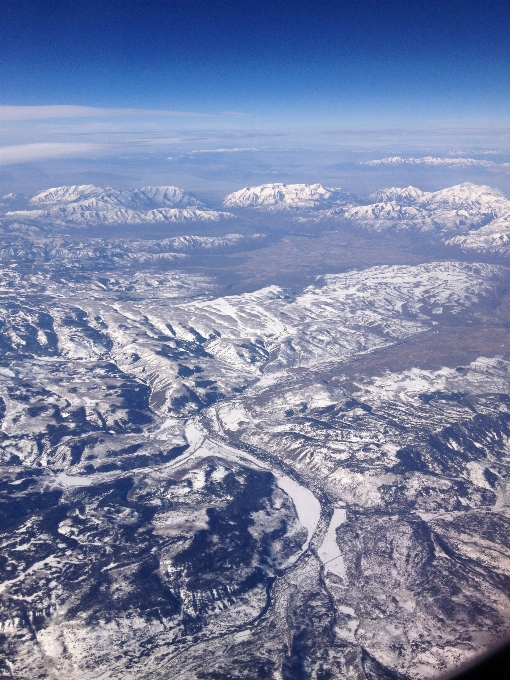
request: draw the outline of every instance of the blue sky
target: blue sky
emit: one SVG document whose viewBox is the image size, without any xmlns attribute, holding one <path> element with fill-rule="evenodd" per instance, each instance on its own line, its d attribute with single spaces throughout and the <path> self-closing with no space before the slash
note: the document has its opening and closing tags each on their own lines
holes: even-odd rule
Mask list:
<svg viewBox="0 0 510 680">
<path fill-rule="evenodd" d="M 218 139 L 253 134 L 293 132 L 295 139 L 354 128 L 446 129 L 500 130 L 509 124 L 510 99 L 510 11 L 507 0 L 338 0 L 334 2 L 261 0 L 4 0 L 2 11 L 0 105 L 20 107 L 56 106 L 52 109 L 4 109 L 2 146 L 26 146 L 45 143 L 48 153 L 58 154 L 57 144 L 67 144 L 67 155 L 120 148 L 125 141 L 180 140 L 216 132 Z M 70 109 L 66 106 L 91 107 L 97 110 Z M 501 131 L 489 143 L 501 142 Z M 34 158 L 45 156 L 40 146 Z"/>
</svg>

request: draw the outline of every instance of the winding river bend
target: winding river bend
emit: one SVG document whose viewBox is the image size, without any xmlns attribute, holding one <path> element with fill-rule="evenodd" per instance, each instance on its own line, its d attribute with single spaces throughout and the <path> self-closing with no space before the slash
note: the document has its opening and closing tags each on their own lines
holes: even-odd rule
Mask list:
<svg viewBox="0 0 510 680">
<path fill-rule="evenodd" d="M 319 528 L 319 524 L 321 516 L 321 504 L 314 494 L 306 487 L 291 477 L 283 474 L 273 466 L 249 453 L 216 440 L 203 429 L 200 424 L 193 420 L 188 423 L 185 429 L 185 434 L 189 444 L 189 448 L 186 453 L 170 463 L 169 467 L 174 469 L 189 463 L 193 458 L 198 459 L 213 456 L 238 463 L 252 468 L 271 472 L 275 478 L 277 484 L 287 495 L 291 497 L 300 523 L 308 531 L 308 536 L 302 548 L 302 553 L 306 551 Z"/>
</svg>

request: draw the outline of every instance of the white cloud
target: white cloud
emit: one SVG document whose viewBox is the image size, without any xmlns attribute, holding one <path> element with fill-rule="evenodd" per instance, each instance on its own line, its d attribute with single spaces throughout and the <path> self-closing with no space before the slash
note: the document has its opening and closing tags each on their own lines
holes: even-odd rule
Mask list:
<svg viewBox="0 0 510 680">
<path fill-rule="evenodd" d="M 218 114 L 207 114 L 195 112 L 183 111 L 127 108 L 105 108 L 71 105 L 49 105 L 45 106 L 0 106 L 0 120 L 5 121 L 36 120 L 62 118 L 129 117 L 193 117 L 206 118 L 217 115 L 221 117 L 243 117 L 247 115 L 239 112 L 222 112 Z"/>
<path fill-rule="evenodd" d="M 104 151 L 109 147 L 105 145 L 85 143 L 34 143 L 0 147 L 0 165 L 4 165 L 27 162 L 43 159 L 54 158 L 60 158 L 68 156 L 77 156 L 93 154 Z"/>
<path fill-rule="evenodd" d="M 229 153 L 240 152 L 253 151 L 257 151 L 258 149 L 254 147 L 236 147 L 232 148 L 227 148 L 207 149 L 197 150 L 191 151 L 188 155 L 204 154 L 211 153 Z"/>
</svg>

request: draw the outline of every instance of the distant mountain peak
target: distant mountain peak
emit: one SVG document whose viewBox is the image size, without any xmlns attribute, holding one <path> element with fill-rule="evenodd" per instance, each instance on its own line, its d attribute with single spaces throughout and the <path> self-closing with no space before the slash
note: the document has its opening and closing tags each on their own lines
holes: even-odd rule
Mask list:
<svg viewBox="0 0 510 680">
<path fill-rule="evenodd" d="M 223 203 L 225 207 L 260 208 L 258 209 L 273 210 L 317 209 L 331 207 L 345 203 L 353 199 L 350 194 L 339 188 L 328 188 L 318 183 L 312 184 L 297 184 L 270 183 L 257 186 L 244 188 L 226 196 Z"/>
<path fill-rule="evenodd" d="M 493 213 L 494 215 L 498 214 L 503 206 L 505 210 L 508 210 L 508 200 L 505 195 L 501 190 L 485 185 L 478 185 L 471 182 L 466 182 L 434 192 L 427 192 L 423 194 L 419 202 L 421 205 L 433 208 L 468 209 L 475 209 Z"/>
<path fill-rule="evenodd" d="M 31 197 L 29 203 L 39 205 L 37 204 L 68 203 L 74 202 L 88 198 L 98 196 L 106 192 L 114 192 L 115 190 L 107 188 L 103 189 L 91 184 L 85 185 L 70 185 L 50 188 L 42 191 Z"/>
<path fill-rule="evenodd" d="M 173 207 L 183 208 L 183 207 L 206 208 L 205 204 L 197 199 L 194 195 L 172 185 L 166 185 L 162 186 L 148 186 L 123 192 L 120 197 L 125 201 L 126 207 L 134 207 L 141 208 L 148 207 L 152 208 Z"/>
<path fill-rule="evenodd" d="M 395 187 L 391 187 L 374 192 L 367 197 L 374 203 L 394 201 L 400 204 L 405 204 L 414 203 L 422 197 L 424 192 L 413 186 L 409 186 L 404 188 Z"/>
</svg>

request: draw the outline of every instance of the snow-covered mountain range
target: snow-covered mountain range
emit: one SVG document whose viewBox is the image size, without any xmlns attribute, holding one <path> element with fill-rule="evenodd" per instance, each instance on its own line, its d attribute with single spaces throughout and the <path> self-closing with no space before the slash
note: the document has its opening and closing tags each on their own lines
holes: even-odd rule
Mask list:
<svg viewBox="0 0 510 680">
<path fill-rule="evenodd" d="M 461 168 L 478 167 L 494 169 L 501 169 L 510 168 L 510 163 L 498 163 L 481 159 L 465 158 L 439 157 L 428 156 L 419 158 L 394 156 L 396 157 L 390 157 L 360 162 L 361 165 L 376 167 L 388 165 L 393 166 L 404 165 L 427 166 L 440 166 L 454 168 Z"/>
<path fill-rule="evenodd" d="M 39 229 L 46 233 L 53 227 L 74 227 L 151 224 L 158 225 L 230 220 L 238 210 L 241 219 L 250 210 L 285 214 L 286 218 L 301 222 L 348 221 L 355 227 L 377 231 L 394 230 L 415 230 L 427 234 L 433 239 L 469 250 L 510 252 L 510 200 L 501 190 L 466 182 L 433 192 L 427 192 L 415 187 L 390 187 L 373 192 L 363 202 L 340 188 L 331 189 L 318 184 L 289 184 L 275 183 L 241 189 L 226 196 L 223 203 L 229 212 L 210 209 L 193 195 L 173 186 L 147 187 L 129 190 L 104 189 L 90 185 L 66 186 L 45 190 L 29 198 L 11 194 L 2 197 L 3 212 L 0 216 L 0 227 L 10 231 L 18 229 Z"/>
<path fill-rule="evenodd" d="M 25 209 L 7 211 L 3 217 L 4 224 L 26 223 L 38 226 L 61 226 L 70 225 L 80 227 L 101 224 L 107 225 L 120 224 L 151 224 L 196 221 L 215 221 L 232 216 L 228 213 L 210 210 L 194 196 L 174 186 L 160 186 L 121 191 L 109 188 L 102 188 L 91 185 L 74 185 L 53 188 L 38 193 L 29 199 Z"/>
<path fill-rule="evenodd" d="M 388 228 L 395 223 L 399 228 L 412 227 L 423 230 L 433 230 L 446 231 L 453 230 L 467 231 L 478 227 L 498 217 L 502 217 L 510 212 L 510 201 L 501 191 L 487 186 L 465 183 L 434 192 L 424 192 L 414 187 L 401 188 L 393 187 L 379 191 L 369 197 L 377 202 L 366 205 L 348 207 L 344 212 L 345 218 L 357 220 L 365 226 L 378 230 Z"/>
<path fill-rule="evenodd" d="M 102 210 L 110 208 L 123 208 L 135 210 L 162 208 L 203 208 L 207 207 L 194 196 L 174 186 L 151 186 L 138 189 L 121 191 L 109 188 L 100 188 L 93 185 L 75 185 L 59 187 L 43 191 L 31 197 L 28 204 L 38 206 L 50 206 L 70 204 L 82 206 L 91 210 Z"/>
<path fill-rule="evenodd" d="M 344 216 L 364 228 L 379 231 L 390 229 L 413 229 L 430 233 L 448 244 L 455 244 L 467 249 L 481 250 L 497 250 L 506 252 L 510 230 L 510 201 L 502 191 L 483 185 L 476 185 L 468 182 L 434 192 L 423 192 L 415 187 L 399 188 L 394 187 L 376 192 L 368 198 L 375 201 L 367 205 L 349 207 L 344 212 Z"/>
<path fill-rule="evenodd" d="M 243 189 L 228 195 L 224 200 L 224 205 L 230 209 L 243 208 L 269 212 L 283 211 L 292 215 L 299 221 L 350 220 L 353 225 L 375 231 L 394 230 L 417 230 L 449 244 L 480 251 L 489 250 L 504 252 L 509 251 L 510 235 L 510 200 L 501 190 L 486 186 L 467 182 L 433 192 L 426 192 L 414 186 L 385 188 L 371 193 L 365 201 L 360 201 L 353 195 L 340 189 L 328 189 L 319 184 L 288 184 L 274 183 Z M 403 159 L 397 157 L 376 162 L 395 164 L 411 162 L 438 162 L 446 159 Z M 473 159 L 453 159 L 468 163 Z"/>
</svg>

